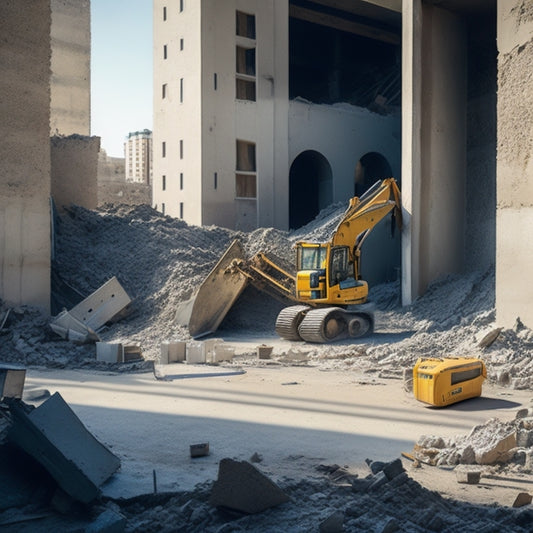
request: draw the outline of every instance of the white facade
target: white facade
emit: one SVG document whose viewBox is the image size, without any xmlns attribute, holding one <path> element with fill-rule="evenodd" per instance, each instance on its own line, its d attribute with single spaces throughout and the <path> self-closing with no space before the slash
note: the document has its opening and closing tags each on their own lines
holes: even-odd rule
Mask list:
<svg viewBox="0 0 533 533">
<path fill-rule="evenodd" d="M 130 132 L 124 145 L 125 159 L 125 177 L 126 181 L 136 183 L 151 184 L 152 180 L 152 132 L 146 129 L 145 130 L 134 132 Z"/>
<path fill-rule="evenodd" d="M 154 6 L 154 167 L 153 205 L 159 210 L 198 225 L 213 224 L 246 230 L 261 226 L 285 227 L 287 223 L 288 129 L 287 121 L 288 105 L 288 6 L 286 0 L 228 0 L 223 3 L 212 0 L 174 2 L 155 0 Z M 244 141 L 246 146 L 255 146 L 255 164 L 252 171 L 237 168 L 237 141 Z M 237 35 L 237 11 L 252 18 L 256 30 L 248 35 Z M 255 83 L 254 100 L 236 98 L 237 83 L 250 87 Z M 247 53 L 251 74 L 236 72 L 236 57 L 246 58 Z M 246 188 L 255 179 L 255 188 Z M 255 49 L 255 75 L 252 66 Z"/>
</svg>

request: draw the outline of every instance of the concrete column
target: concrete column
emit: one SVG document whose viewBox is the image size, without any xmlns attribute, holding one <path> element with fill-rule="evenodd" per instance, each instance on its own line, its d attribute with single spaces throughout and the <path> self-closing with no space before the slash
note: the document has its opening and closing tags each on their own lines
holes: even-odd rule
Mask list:
<svg viewBox="0 0 533 533">
<path fill-rule="evenodd" d="M 531 82 L 531 65 L 533 61 L 533 4 L 517 0 L 498 0 L 497 16 L 498 68 L 497 142 L 498 149 L 497 164 L 496 254 L 496 317 L 499 324 L 505 327 L 512 327 L 518 317 L 528 327 L 533 327 L 533 285 L 530 280 L 533 261 L 533 180 L 533 88 Z"/>
<path fill-rule="evenodd" d="M 403 220 L 402 243 L 402 303 L 407 306 L 419 295 L 419 245 L 420 219 L 412 214 L 419 212 L 421 176 L 421 85 L 421 51 L 422 11 L 421 0 L 414 0 L 410 2 L 405 2 L 402 9 L 402 172 L 402 190 Z"/>
<path fill-rule="evenodd" d="M 465 204 L 466 178 L 466 126 L 467 80 L 466 62 L 467 42 L 466 23 L 450 12 L 416 1 L 404 4 L 403 19 L 403 138 L 402 189 L 406 223 L 403 239 L 403 303 L 407 304 L 424 292 L 429 283 L 439 277 L 462 270 L 464 263 Z"/>
</svg>

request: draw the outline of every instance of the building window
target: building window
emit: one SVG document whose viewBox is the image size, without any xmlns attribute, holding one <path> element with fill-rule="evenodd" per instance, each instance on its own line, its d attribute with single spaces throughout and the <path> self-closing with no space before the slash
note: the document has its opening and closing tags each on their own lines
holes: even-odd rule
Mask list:
<svg viewBox="0 0 533 533">
<path fill-rule="evenodd" d="M 180 215 L 178 216 L 182 219 L 183 219 L 184 213 L 184 203 L 182 202 L 180 202 L 179 209 Z"/>
<path fill-rule="evenodd" d="M 166 189 L 166 175 L 163 175 L 162 178 L 162 190 L 165 191 Z"/>
<path fill-rule="evenodd" d="M 179 143 L 179 149 L 180 159 L 183 159 L 184 151 L 183 140 L 180 140 Z"/>
<path fill-rule="evenodd" d="M 184 0 L 180 0 L 179 7 L 179 11 L 182 12 L 183 12 L 184 8 Z"/>
<path fill-rule="evenodd" d="M 236 13 L 236 35 L 252 39 L 256 39 L 255 22 L 255 16 L 238 11 Z"/>
<path fill-rule="evenodd" d="M 214 189 L 216 190 L 218 186 L 218 175 L 216 171 L 214 174 Z"/>
<path fill-rule="evenodd" d="M 163 8 L 163 20 L 166 21 L 167 19 L 167 9 L 165 5 Z"/>
<path fill-rule="evenodd" d="M 165 203 L 162 203 L 161 205 L 162 211 L 163 216 L 165 213 Z"/>
<path fill-rule="evenodd" d="M 183 103 L 183 99 L 184 93 L 183 94 L 184 86 L 183 88 L 184 80 L 183 78 L 180 78 L 180 93 L 179 100 L 180 98 L 180 103 Z"/>
<path fill-rule="evenodd" d="M 217 88 L 217 73 L 214 73 L 213 82 L 214 80 L 214 89 L 216 92 Z"/>
<path fill-rule="evenodd" d="M 163 47 L 163 59 L 167 60 L 167 46 L 166 43 Z"/>
<path fill-rule="evenodd" d="M 184 182 L 184 177 L 183 173 L 180 173 L 180 190 L 183 190 Z"/>
<path fill-rule="evenodd" d="M 167 84 L 163 84 L 162 87 L 162 98 L 165 99 L 167 95 Z"/>
<path fill-rule="evenodd" d="M 184 39 L 182 38 L 180 38 L 180 51 L 183 51 L 184 49 Z"/>
<path fill-rule="evenodd" d="M 245 48 L 241 46 L 236 46 L 236 72 L 239 74 L 243 74 L 249 76 L 255 76 L 256 73 L 255 68 L 256 61 L 255 60 L 255 48 Z"/>
<path fill-rule="evenodd" d="M 162 157 L 166 157 L 166 142 L 163 141 L 162 144 Z"/>
<path fill-rule="evenodd" d="M 255 92 L 256 94 L 256 86 L 255 81 L 245 80 L 237 78 L 236 81 L 236 98 L 239 100 L 244 100 L 255 101 L 256 99 Z"/>
<path fill-rule="evenodd" d="M 256 185 L 256 144 L 247 141 L 237 140 L 236 145 L 236 198 L 256 198 L 257 194 Z"/>
</svg>

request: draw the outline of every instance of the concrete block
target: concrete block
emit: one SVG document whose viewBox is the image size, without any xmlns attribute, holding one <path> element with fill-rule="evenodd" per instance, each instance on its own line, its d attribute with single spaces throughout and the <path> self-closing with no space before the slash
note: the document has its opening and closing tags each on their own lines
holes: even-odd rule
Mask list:
<svg viewBox="0 0 533 533">
<path fill-rule="evenodd" d="M 211 360 L 212 363 L 217 363 L 225 361 L 231 361 L 235 354 L 235 347 L 226 346 L 222 344 L 215 345 Z"/>
<path fill-rule="evenodd" d="M 110 509 L 107 509 L 98 516 L 95 521 L 94 521 L 85 528 L 85 533 L 123 533 L 126 527 L 127 521 L 125 516 Z"/>
<path fill-rule="evenodd" d="M 24 366 L 9 364 L 0 364 L 0 399 L 7 398 L 12 398 L 21 399 L 23 394 L 26 370 Z"/>
<path fill-rule="evenodd" d="M 138 361 L 143 359 L 141 347 L 137 345 L 122 345 L 122 355 L 121 362 L 127 363 L 129 362 Z"/>
<path fill-rule="evenodd" d="M 190 445 L 190 454 L 191 458 L 200 457 L 209 455 L 209 443 L 200 443 L 198 444 L 194 444 Z"/>
<path fill-rule="evenodd" d="M 272 481 L 263 474 L 253 465 L 245 461 L 240 462 L 227 458 L 220 461 L 218 477 L 213 486 L 209 502 L 213 506 L 226 508 L 250 514 L 257 513 L 289 501 L 289 497 Z"/>
<path fill-rule="evenodd" d="M 200 342 L 191 342 L 187 344 L 186 351 L 186 363 L 191 364 L 206 363 L 206 357 L 205 348 L 203 342 L 199 341 Z"/>
<path fill-rule="evenodd" d="M 75 500 L 88 503 L 94 500 L 100 493 L 99 488 L 120 466 L 120 460 L 106 447 L 102 444 L 89 432 L 63 399 L 59 393 L 56 393 L 38 407 L 27 414 L 21 404 L 13 403 L 10 407 L 13 418 L 13 424 L 8 435 L 10 440 L 39 462 L 51 474 L 63 491 Z"/>
<path fill-rule="evenodd" d="M 88 327 L 95 331 L 101 327 L 118 313 L 131 303 L 131 299 L 114 276 L 84 300 L 70 310 L 70 314 Z"/>
<path fill-rule="evenodd" d="M 114 343 L 96 342 L 96 357 L 97 361 L 112 363 L 122 362 L 122 344 L 118 343 Z"/>
<path fill-rule="evenodd" d="M 481 476 L 481 471 L 456 470 L 456 479 L 458 483 L 467 484 L 479 484 Z"/>
<path fill-rule="evenodd" d="M 160 357 L 160 364 L 169 364 L 179 362 L 184 362 L 186 357 L 186 347 L 187 343 L 184 341 L 176 341 L 172 342 L 165 342 L 161 343 L 160 350 L 161 348 Z"/>
<path fill-rule="evenodd" d="M 257 355 L 259 359 L 270 359 L 273 349 L 273 347 L 262 344 L 263 345 L 257 346 Z"/>
</svg>

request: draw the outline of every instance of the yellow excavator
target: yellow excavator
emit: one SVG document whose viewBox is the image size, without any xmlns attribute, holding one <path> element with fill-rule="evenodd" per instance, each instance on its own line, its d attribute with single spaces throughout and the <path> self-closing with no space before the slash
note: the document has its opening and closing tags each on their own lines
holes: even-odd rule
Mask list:
<svg viewBox="0 0 533 533">
<path fill-rule="evenodd" d="M 246 260 L 240 241 L 234 241 L 202 284 L 192 304 L 188 325 L 191 336 L 197 338 L 214 332 L 245 287 L 249 282 L 259 289 L 283 301 L 294 303 L 282 309 L 276 320 L 275 330 L 283 338 L 290 340 L 303 340 L 308 342 L 325 343 L 347 338 L 355 338 L 372 333 L 374 324 L 374 305 L 367 301 L 368 285 L 360 276 L 361 247 L 371 230 L 391 211 L 396 225 L 401 230 L 401 208 L 400 191 L 394 178 L 388 178 L 377 182 L 360 197 L 351 198 L 348 208 L 329 241 L 324 243 L 300 241 L 296 243 L 296 275 L 262 252 Z"/>
</svg>

